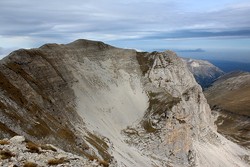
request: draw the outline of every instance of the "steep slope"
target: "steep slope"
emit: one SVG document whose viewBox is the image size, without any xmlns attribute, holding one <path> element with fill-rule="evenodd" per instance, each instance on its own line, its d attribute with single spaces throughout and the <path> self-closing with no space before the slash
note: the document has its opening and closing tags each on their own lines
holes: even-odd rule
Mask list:
<svg viewBox="0 0 250 167">
<path fill-rule="evenodd" d="M 227 140 L 216 132 L 210 109 L 200 87 L 186 67 L 183 61 L 170 51 L 146 53 L 112 47 L 101 42 L 78 40 L 66 45 L 48 44 L 36 49 L 15 51 L 1 61 L 0 102 L 1 115 L 0 120 L 1 137 L 8 137 L 19 133 L 32 141 L 42 143 L 51 143 L 60 148 L 75 153 L 89 159 L 115 166 L 236 166 L 247 166 L 247 162 L 243 160 L 248 158 L 248 151 Z"/>
<path fill-rule="evenodd" d="M 196 80 L 202 87 L 202 88 L 206 88 L 210 86 L 215 80 L 224 74 L 224 72 L 220 69 L 209 62 L 204 60 L 196 60 L 192 59 L 182 58 L 183 61 L 187 63 L 188 68 L 194 76 Z"/>
<path fill-rule="evenodd" d="M 205 94 L 211 107 L 215 110 L 219 110 L 219 116 L 217 122 L 219 131 L 234 141 L 246 147 L 250 148 L 250 89 L 250 72 L 232 72 L 218 79 L 209 89 L 205 91 Z"/>
<path fill-rule="evenodd" d="M 64 68 L 65 64 L 59 52 L 54 55 L 46 54 L 46 51 L 41 49 L 32 50 L 19 50 L 12 53 L 8 57 L 1 61 L 0 68 L 0 87 L 1 85 L 0 102 L 1 113 L 0 121 L 1 137 L 7 137 L 19 134 L 26 136 L 27 139 L 36 141 L 56 143 L 65 149 L 78 152 L 75 143 L 84 143 L 80 136 L 78 139 L 76 130 L 74 124 L 78 123 L 82 125 L 83 123 L 81 119 L 75 113 L 74 92 L 71 88 L 71 86 L 74 81 L 70 72 L 67 68 Z"/>
</svg>

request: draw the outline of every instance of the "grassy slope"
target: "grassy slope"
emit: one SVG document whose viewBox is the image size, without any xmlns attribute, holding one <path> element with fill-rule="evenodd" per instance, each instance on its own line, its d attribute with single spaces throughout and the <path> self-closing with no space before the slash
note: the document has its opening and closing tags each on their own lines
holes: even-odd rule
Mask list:
<svg viewBox="0 0 250 167">
<path fill-rule="evenodd" d="M 205 91 L 205 95 L 211 107 L 219 112 L 219 116 L 216 122 L 218 127 L 218 131 L 224 135 L 228 138 L 246 147 L 250 147 L 250 88 L 250 73 L 233 73 L 223 77 L 214 83 L 214 85 Z"/>
</svg>

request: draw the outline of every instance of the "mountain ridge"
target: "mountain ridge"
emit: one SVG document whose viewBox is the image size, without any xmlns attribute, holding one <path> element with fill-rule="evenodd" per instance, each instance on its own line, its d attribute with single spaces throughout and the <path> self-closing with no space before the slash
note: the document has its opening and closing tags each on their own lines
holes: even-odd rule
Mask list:
<svg viewBox="0 0 250 167">
<path fill-rule="evenodd" d="M 214 65 L 208 61 L 204 60 L 200 60 L 187 58 L 182 58 L 183 61 L 187 63 L 188 68 L 194 76 L 196 80 L 202 87 L 204 89 L 208 88 L 216 79 L 225 74 L 222 70 Z"/>
<path fill-rule="evenodd" d="M 240 158 L 247 155 L 247 151 L 228 141 L 216 132 L 213 116 L 201 89 L 184 63 L 175 53 L 171 51 L 146 53 L 133 50 L 116 48 L 101 42 L 85 40 L 78 40 L 67 45 L 47 44 L 37 49 L 14 51 L 0 62 L 1 78 L 0 105 L 1 138 L 14 136 L 11 132 L 24 136 L 29 140 L 40 143 L 49 143 L 65 150 L 82 156 L 89 160 L 100 159 L 112 165 L 119 166 L 202 166 L 217 166 L 221 164 L 232 167 L 234 162 L 242 166 L 248 164 Z M 219 150 L 223 156 L 213 157 Z M 223 141 L 224 145 L 216 146 Z M 209 155 L 203 147 L 210 151 Z"/>
</svg>

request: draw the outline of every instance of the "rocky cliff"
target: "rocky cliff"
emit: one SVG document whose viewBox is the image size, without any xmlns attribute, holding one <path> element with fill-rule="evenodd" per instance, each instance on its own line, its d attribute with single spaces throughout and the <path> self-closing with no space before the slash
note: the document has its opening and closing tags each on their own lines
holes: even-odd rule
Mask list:
<svg viewBox="0 0 250 167">
<path fill-rule="evenodd" d="M 183 61 L 170 51 L 148 53 L 116 48 L 100 42 L 84 40 L 78 40 L 67 45 L 47 44 L 37 49 L 15 51 L 1 61 L 0 68 L 0 115 L 0 138 L 15 136 L 16 134 L 25 136 L 27 140 L 40 143 L 50 143 L 62 149 L 79 155 L 89 160 L 93 160 L 115 166 L 247 166 L 248 151 L 227 140 L 216 132 L 216 127 L 209 107 L 200 87 L 196 82 Z"/>
</svg>

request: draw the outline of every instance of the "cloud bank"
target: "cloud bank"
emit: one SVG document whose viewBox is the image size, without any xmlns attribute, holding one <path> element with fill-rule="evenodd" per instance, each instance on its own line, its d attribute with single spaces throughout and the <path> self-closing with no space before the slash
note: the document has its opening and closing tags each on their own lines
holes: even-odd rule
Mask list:
<svg viewBox="0 0 250 167">
<path fill-rule="evenodd" d="M 115 0 L 74 0 L 70 1 L 64 0 L 46 0 L 40 1 L 24 0 L 20 1 L 16 0 L 0 0 L 0 47 L 6 48 L 15 47 L 36 47 L 44 43 L 51 42 L 66 43 L 79 38 L 86 38 L 96 40 L 101 40 L 107 42 L 118 41 L 125 41 L 130 42 L 144 40 L 164 40 L 206 38 L 250 38 L 250 2 L 246 0 L 199 1 L 193 0 L 188 1 L 182 0 L 170 0 L 166 1 L 162 0 L 126 0 L 128 1 Z"/>
</svg>

